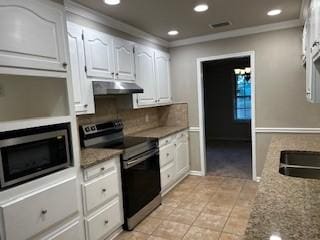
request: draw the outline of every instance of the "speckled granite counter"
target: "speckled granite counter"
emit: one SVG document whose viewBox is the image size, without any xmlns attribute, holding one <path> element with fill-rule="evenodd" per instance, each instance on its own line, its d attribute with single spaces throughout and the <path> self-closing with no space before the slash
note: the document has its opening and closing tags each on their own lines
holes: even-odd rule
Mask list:
<svg viewBox="0 0 320 240">
<path fill-rule="evenodd" d="M 281 150 L 297 150 L 320 151 L 320 136 L 293 135 L 291 136 L 278 136 L 273 138 L 270 146 L 257 196 L 250 218 L 244 239 L 247 240 L 271 240 L 275 239 L 290 240 L 320 240 L 320 180 L 313 180 L 298 178 L 284 176 L 278 173 Z M 278 236 L 273 238 L 270 236 Z"/>
<path fill-rule="evenodd" d="M 86 148 L 88 149 L 82 149 L 81 152 L 81 163 L 80 161 L 81 168 L 88 168 L 95 165 L 108 160 L 115 156 L 119 155 L 123 152 L 122 150 L 110 149 Z"/>
<path fill-rule="evenodd" d="M 179 126 L 162 126 L 164 127 L 159 127 L 147 130 L 146 130 L 132 134 L 130 135 L 133 136 L 146 137 L 159 138 L 163 138 L 168 136 L 179 132 L 187 129 L 187 127 Z"/>
</svg>

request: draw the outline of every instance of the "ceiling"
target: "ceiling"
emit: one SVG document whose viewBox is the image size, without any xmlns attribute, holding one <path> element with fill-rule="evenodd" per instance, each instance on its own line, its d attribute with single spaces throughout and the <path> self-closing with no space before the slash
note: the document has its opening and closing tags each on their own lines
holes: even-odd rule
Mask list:
<svg viewBox="0 0 320 240">
<path fill-rule="evenodd" d="M 209 11 L 202 13 L 195 13 L 192 8 L 199 0 L 121 0 L 121 4 L 116 6 L 109 6 L 104 4 L 102 0 L 76 0 L 74 1 L 131 25 L 144 31 L 166 40 L 171 41 L 237 29 L 290 20 L 299 19 L 302 0 L 203 0 L 209 4 Z M 233 25 L 217 29 L 213 29 L 208 26 L 210 24 L 219 23 L 225 21 L 231 21 Z M 267 16 L 268 10 L 281 8 L 284 12 L 280 15 L 271 17 Z M 172 29 L 176 29 L 181 33 L 177 36 L 168 36 L 167 32 Z"/>
</svg>

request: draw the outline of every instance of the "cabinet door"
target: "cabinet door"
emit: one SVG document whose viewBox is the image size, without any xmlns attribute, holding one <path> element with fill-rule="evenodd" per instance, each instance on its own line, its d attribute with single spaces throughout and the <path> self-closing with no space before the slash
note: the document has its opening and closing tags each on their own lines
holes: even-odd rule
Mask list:
<svg viewBox="0 0 320 240">
<path fill-rule="evenodd" d="M 117 38 L 114 38 L 114 49 L 115 71 L 115 75 L 117 80 L 127 80 L 131 81 L 135 80 L 135 76 L 134 57 L 134 44 L 131 42 Z"/>
<path fill-rule="evenodd" d="M 177 177 L 180 177 L 188 171 L 190 167 L 189 166 L 189 147 L 188 134 L 184 132 L 182 133 L 177 134 L 176 146 L 176 150 L 175 155 Z"/>
<path fill-rule="evenodd" d="M 82 27 L 72 23 L 68 23 L 68 35 L 69 47 L 71 71 L 71 76 L 73 84 L 73 89 L 75 110 L 78 115 L 83 114 L 90 114 L 95 112 L 93 92 L 92 83 L 90 79 L 87 79 L 85 72 L 85 63 L 84 46 L 83 42 L 82 37 L 83 32 Z"/>
<path fill-rule="evenodd" d="M 27 1 L 23 0 L 0 0 L 0 30 L 1 34 L 0 43 L 0 66 L 29 69 L 47 70 L 65 72 L 67 71 L 67 63 L 65 37 L 65 19 L 63 7 L 50 1 L 30 0 Z"/>
<path fill-rule="evenodd" d="M 113 45 L 113 41 L 112 37 L 106 34 L 95 31 L 89 29 L 85 29 L 84 32 L 85 56 L 87 72 L 87 76 L 92 77 L 106 79 L 114 79 L 114 68 Z"/>
<path fill-rule="evenodd" d="M 311 44 L 311 49 L 312 55 L 313 57 L 319 53 L 320 49 L 320 0 L 314 0 L 311 2 L 310 9 L 310 18 Z"/>
<path fill-rule="evenodd" d="M 154 51 L 149 48 L 138 46 L 136 46 L 135 51 L 135 55 L 136 77 L 136 83 L 144 89 L 144 93 L 140 94 L 136 94 L 136 100 L 137 107 L 146 106 L 152 106 L 156 104 L 157 98 L 157 86 L 155 76 L 154 55 Z"/>
<path fill-rule="evenodd" d="M 169 103 L 171 102 L 171 91 L 170 70 L 170 58 L 169 54 L 158 51 L 156 51 L 155 56 L 155 61 L 156 79 L 158 87 L 158 102 L 162 104 Z"/>
</svg>

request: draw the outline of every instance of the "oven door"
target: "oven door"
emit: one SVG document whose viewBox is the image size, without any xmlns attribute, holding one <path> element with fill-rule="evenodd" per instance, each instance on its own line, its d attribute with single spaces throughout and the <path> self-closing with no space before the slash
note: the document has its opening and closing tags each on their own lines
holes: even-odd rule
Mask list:
<svg viewBox="0 0 320 240">
<path fill-rule="evenodd" d="M 159 155 L 158 149 L 154 149 L 127 161 L 122 161 L 123 166 L 122 170 L 123 187 L 124 203 L 125 218 L 130 218 L 133 216 L 160 194 L 161 190 L 160 176 Z"/>
<path fill-rule="evenodd" d="M 68 138 L 68 134 L 67 130 L 61 130 L 57 131 L 49 132 L 44 133 L 24 136 L 2 140 L 0 142 L 0 176 L 1 188 L 5 188 L 49 173 L 68 167 L 70 164 L 70 155 Z"/>
</svg>

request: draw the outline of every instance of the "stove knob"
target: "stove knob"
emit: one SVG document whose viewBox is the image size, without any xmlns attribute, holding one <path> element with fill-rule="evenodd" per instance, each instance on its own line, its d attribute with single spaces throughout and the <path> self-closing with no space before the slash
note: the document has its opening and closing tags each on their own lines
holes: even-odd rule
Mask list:
<svg viewBox="0 0 320 240">
<path fill-rule="evenodd" d="M 86 127 L 85 130 L 86 132 L 90 132 L 90 127 Z"/>
</svg>

